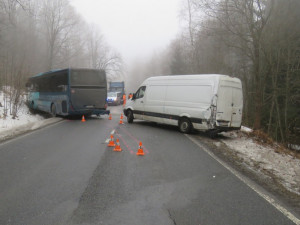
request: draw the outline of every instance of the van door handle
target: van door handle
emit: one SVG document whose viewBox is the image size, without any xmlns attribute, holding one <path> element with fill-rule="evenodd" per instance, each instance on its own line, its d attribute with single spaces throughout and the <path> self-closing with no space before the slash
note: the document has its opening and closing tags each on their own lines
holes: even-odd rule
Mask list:
<svg viewBox="0 0 300 225">
<path fill-rule="evenodd" d="M 142 100 L 141 103 L 144 103 Z"/>
</svg>

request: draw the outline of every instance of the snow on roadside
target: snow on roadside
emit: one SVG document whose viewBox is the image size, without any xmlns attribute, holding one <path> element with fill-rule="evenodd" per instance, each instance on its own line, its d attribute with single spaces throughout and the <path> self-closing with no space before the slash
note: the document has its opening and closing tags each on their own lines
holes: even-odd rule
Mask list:
<svg viewBox="0 0 300 225">
<path fill-rule="evenodd" d="M 247 133 L 251 133 L 253 130 L 250 128 L 243 126 L 241 126 L 241 131 Z"/>
<path fill-rule="evenodd" d="M 240 157 L 244 159 L 249 166 L 254 167 L 254 166 L 260 170 L 267 171 L 273 174 L 278 178 L 282 185 L 290 191 L 300 195 L 300 160 L 290 155 L 284 154 L 277 151 L 275 147 L 268 146 L 264 146 L 255 142 L 253 139 L 247 136 L 242 133 L 243 132 L 248 133 L 253 131 L 248 128 L 241 128 L 242 132 L 234 132 L 222 133 L 222 135 L 227 138 L 220 140 L 227 145 L 231 149 L 235 151 Z"/>
<path fill-rule="evenodd" d="M 9 112 L 6 118 L 3 117 L 4 111 L 3 102 L 4 98 L 2 92 L 0 92 L 0 102 L 2 105 L 2 107 L 0 107 L 0 137 L 7 135 L 13 128 L 20 127 L 31 123 L 41 121 L 45 118 L 39 115 L 32 115 L 29 111 L 28 107 L 26 106 L 24 102 L 22 104 L 17 115 L 17 118 L 13 119 Z"/>
</svg>

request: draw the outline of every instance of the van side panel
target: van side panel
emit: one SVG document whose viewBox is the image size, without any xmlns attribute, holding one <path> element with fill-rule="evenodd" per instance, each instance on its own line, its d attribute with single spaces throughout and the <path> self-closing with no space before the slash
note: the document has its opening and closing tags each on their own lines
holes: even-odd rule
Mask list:
<svg viewBox="0 0 300 225">
<path fill-rule="evenodd" d="M 144 108 L 145 112 L 144 117 L 145 120 L 154 121 L 154 122 L 163 123 L 164 106 L 164 102 L 166 93 L 166 89 L 167 89 L 165 85 L 158 85 L 154 84 L 152 85 L 148 85 L 146 86 L 145 99 L 145 103 Z"/>
<path fill-rule="evenodd" d="M 210 114 L 210 110 L 211 100 L 213 95 L 213 91 L 212 84 L 207 83 L 207 84 L 202 83 L 198 83 L 194 81 L 193 84 L 186 84 L 182 85 L 176 84 L 171 84 L 167 86 L 167 90 L 165 102 L 165 113 L 169 115 L 174 115 L 176 120 L 168 118 L 165 119 L 165 123 L 174 125 L 178 125 L 178 120 L 182 117 L 186 116 L 190 119 L 196 129 L 202 129 L 204 122 L 209 118 Z M 206 125 L 203 129 L 207 128 Z"/>
</svg>

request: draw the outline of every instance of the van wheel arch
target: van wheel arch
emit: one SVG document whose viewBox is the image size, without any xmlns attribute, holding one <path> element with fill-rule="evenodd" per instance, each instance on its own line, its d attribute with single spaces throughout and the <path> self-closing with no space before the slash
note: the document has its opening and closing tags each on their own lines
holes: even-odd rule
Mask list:
<svg viewBox="0 0 300 225">
<path fill-rule="evenodd" d="M 180 131 L 180 132 L 185 133 L 189 133 L 193 130 L 193 126 L 189 118 L 187 117 L 181 117 L 178 121 L 178 127 Z"/>
<path fill-rule="evenodd" d="M 127 109 L 126 111 L 127 121 L 128 123 L 132 123 L 134 118 L 133 113 L 134 112 L 130 109 Z"/>
</svg>

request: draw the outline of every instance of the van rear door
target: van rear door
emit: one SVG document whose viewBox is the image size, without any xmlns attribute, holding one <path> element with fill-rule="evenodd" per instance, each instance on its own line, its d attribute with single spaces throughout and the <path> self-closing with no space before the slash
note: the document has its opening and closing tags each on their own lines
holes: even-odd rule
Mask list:
<svg viewBox="0 0 300 225">
<path fill-rule="evenodd" d="M 234 81 L 228 80 L 220 80 L 219 88 L 218 92 L 217 109 L 216 122 L 217 120 L 217 126 L 224 127 L 240 127 L 242 118 L 243 98 L 241 82 L 237 82 L 240 80 L 235 79 Z"/>
</svg>

